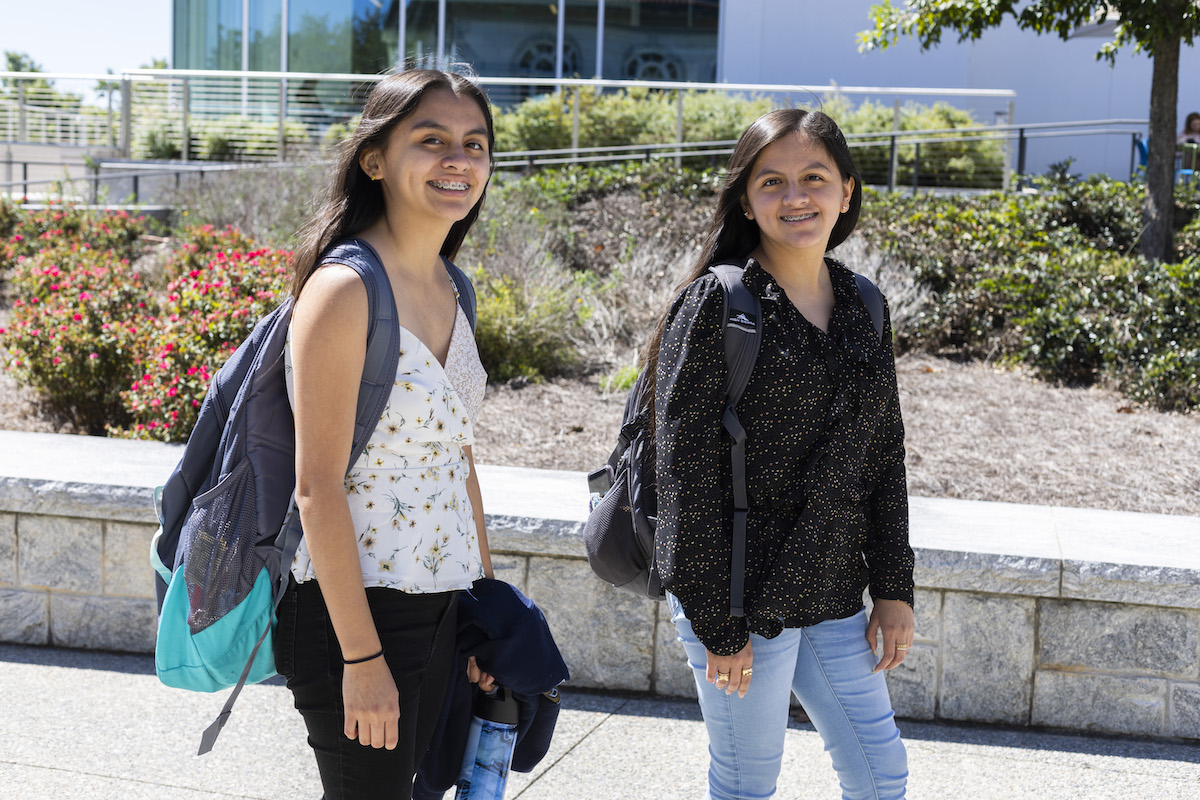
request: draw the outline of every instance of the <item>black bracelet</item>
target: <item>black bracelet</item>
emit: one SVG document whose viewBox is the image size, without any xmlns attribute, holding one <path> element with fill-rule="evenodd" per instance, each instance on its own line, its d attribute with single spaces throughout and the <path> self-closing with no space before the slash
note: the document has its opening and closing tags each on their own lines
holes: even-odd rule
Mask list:
<svg viewBox="0 0 1200 800">
<path fill-rule="evenodd" d="M 384 651 L 382 648 L 380 651 L 370 656 L 362 658 L 350 660 L 343 659 L 343 665 L 351 665 L 364 663 L 375 659 L 384 655 Z"/>
</svg>

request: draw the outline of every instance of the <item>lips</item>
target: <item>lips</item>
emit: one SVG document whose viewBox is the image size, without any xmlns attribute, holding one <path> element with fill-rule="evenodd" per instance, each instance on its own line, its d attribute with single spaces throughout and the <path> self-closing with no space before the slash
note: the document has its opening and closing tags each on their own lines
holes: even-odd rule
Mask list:
<svg viewBox="0 0 1200 800">
<path fill-rule="evenodd" d="M 448 191 L 467 191 L 471 187 L 469 183 L 463 181 L 447 180 L 435 180 L 428 183 L 435 188 Z"/>
<path fill-rule="evenodd" d="M 815 217 L 817 213 L 814 212 L 805 214 L 781 216 L 781 219 L 786 222 L 795 222 L 807 220 Z"/>
</svg>

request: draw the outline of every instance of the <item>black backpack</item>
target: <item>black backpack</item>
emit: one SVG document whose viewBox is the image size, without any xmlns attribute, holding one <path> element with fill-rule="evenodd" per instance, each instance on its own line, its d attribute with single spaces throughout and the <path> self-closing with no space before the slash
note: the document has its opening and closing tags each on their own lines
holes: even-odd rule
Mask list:
<svg viewBox="0 0 1200 800">
<path fill-rule="evenodd" d="M 648 378 L 644 370 L 628 394 L 617 445 L 605 465 L 587 475 L 593 503 L 582 534 L 592 572 L 617 588 L 656 600 L 665 596 L 655 559 L 654 536 L 657 519 L 657 497 L 655 476 L 654 421 L 649 418 Z M 734 523 L 730 597 L 731 616 L 743 616 L 744 574 L 748 504 L 745 456 L 746 433 L 736 415 L 736 406 L 745 390 L 754 367 L 762 337 L 760 301 L 741 281 L 744 265 L 722 264 L 709 267 L 721 283 L 724 296 L 724 346 L 728 375 L 723 426 L 730 436 L 734 503 Z M 856 285 L 881 341 L 883 334 L 883 299 L 877 287 L 866 277 L 855 274 Z"/>
</svg>

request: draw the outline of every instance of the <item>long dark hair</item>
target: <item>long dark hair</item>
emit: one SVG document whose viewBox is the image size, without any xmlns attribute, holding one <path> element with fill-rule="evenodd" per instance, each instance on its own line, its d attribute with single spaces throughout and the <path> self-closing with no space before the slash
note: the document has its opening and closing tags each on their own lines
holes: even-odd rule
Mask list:
<svg viewBox="0 0 1200 800">
<path fill-rule="evenodd" d="M 426 93 L 444 89 L 451 91 L 458 97 L 470 98 L 477 103 L 486 121 L 489 161 L 494 166 L 494 136 L 493 119 L 488 98 L 480 87 L 463 75 L 435 70 L 417 69 L 402 72 L 380 80 L 369 94 L 359 123 L 351 135 L 341 144 L 336 167 L 331 177 L 324 202 L 299 232 L 300 242 L 294 257 L 294 270 L 291 291 L 296 297 L 316 267 L 321 256 L 338 240 L 365 230 L 385 212 L 382 187 L 366 175 L 360 167 L 360 157 L 371 148 L 384 148 L 393 129 L 416 109 Z M 486 196 L 486 185 L 484 193 L 466 216 L 452 226 L 440 249 L 440 254 L 451 260 L 455 256 L 467 233 L 478 217 Z"/>
<path fill-rule="evenodd" d="M 752 168 L 762 151 L 771 144 L 790 135 L 800 133 L 824 147 L 835 162 L 843 180 L 854 179 L 848 210 L 840 215 L 832 230 L 826 248 L 827 252 L 842 243 L 854 229 L 860 214 L 862 199 L 861 179 L 844 136 L 834 120 L 822 112 L 799 109 L 782 109 L 767 113 L 751 124 L 739 139 L 731 156 L 722 188 L 699 254 L 690 272 L 680 284 L 679 291 L 705 273 L 712 264 L 742 260 L 759 245 L 761 236 L 758 224 L 745 216 L 742 201 L 746 194 Z M 656 367 L 668 314 L 665 310 L 646 349 L 644 366 L 647 373 L 648 404 L 652 411 Z"/>
</svg>

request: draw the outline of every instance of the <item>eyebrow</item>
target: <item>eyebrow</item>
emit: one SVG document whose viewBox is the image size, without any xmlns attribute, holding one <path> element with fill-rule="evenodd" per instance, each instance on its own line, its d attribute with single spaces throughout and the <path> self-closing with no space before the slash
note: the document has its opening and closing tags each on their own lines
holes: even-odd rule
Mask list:
<svg viewBox="0 0 1200 800">
<path fill-rule="evenodd" d="M 821 161 L 817 161 L 811 163 L 803 168 L 801 172 L 817 169 L 821 169 L 827 172 L 833 172 L 832 167 Z M 769 173 L 784 174 L 782 170 L 767 165 L 760 169 L 753 177 L 755 180 Z"/>
<path fill-rule="evenodd" d="M 413 130 L 428 129 L 433 129 L 444 132 L 449 133 L 450 129 L 440 123 L 433 120 L 424 120 L 416 123 L 412 126 Z M 466 135 L 480 135 L 486 137 L 487 133 L 486 128 L 475 128 L 468 131 Z"/>
</svg>

